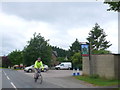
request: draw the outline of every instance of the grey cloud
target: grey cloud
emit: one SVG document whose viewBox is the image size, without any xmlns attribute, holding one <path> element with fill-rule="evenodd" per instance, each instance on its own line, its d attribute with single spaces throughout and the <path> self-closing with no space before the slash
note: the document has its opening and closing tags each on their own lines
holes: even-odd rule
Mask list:
<svg viewBox="0 0 120 90">
<path fill-rule="evenodd" d="M 104 19 L 104 16 L 105 18 L 107 12 L 106 9 L 107 9 L 106 6 L 103 5 L 103 3 L 94 3 L 90 2 L 88 3 L 84 2 L 74 3 L 59 3 L 51 2 L 47 3 L 35 2 L 24 2 L 14 3 L 10 2 L 8 3 L 4 3 L 2 4 L 2 8 L 5 13 L 12 14 L 16 15 L 25 19 L 28 20 L 42 21 L 57 25 L 63 29 L 63 30 L 70 27 L 70 28 L 74 26 L 84 25 L 88 25 L 89 23 L 104 22 L 109 20 L 112 19 L 110 15 L 108 16 Z M 65 27 L 62 27 L 63 26 Z"/>
<path fill-rule="evenodd" d="M 26 41 L 24 41 L 24 36 L 21 34 L 14 31 L 14 33 L 12 32 L 8 34 L 9 33 L 3 33 L 2 38 L 2 53 L 6 55 L 12 51 L 16 49 L 21 50 L 23 49 L 26 44 Z"/>
<path fill-rule="evenodd" d="M 63 40 L 68 39 L 70 39 L 68 35 L 67 30 L 72 29 L 70 28 L 85 27 L 91 26 L 90 30 L 91 30 L 95 23 L 98 22 L 98 24 L 103 25 L 103 24 L 113 20 L 115 20 L 117 21 L 116 13 L 112 12 L 107 12 L 107 6 L 106 6 L 102 3 L 82 3 L 84 2 L 76 3 L 40 3 L 36 3 L 30 2 L 32 3 L 24 2 L 15 3 L 11 2 L 6 2 L 8 3 L 2 3 L 2 10 L 3 12 L 8 14 L 9 15 L 15 15 L 24 19 L 28 21 L 41 21 L 49 23 L 50 26 L 50 23 L 54 30 L 59 30 L 59 35 L 57 36 L 55 35 L 51 37 Z M 12 34 L 6 34 L 7 36 L 8 37 L 4 36 L 4 40 L 3 44 L 6 49 L 4 49 L 4 53 L 8 53 L 8 51 L 10 51 L 16 48 L 24 47 L 24 37 L 23 33 L 25 33 L 26 32 L 15 33 L 13 33 L 14 31 L 12 33 Z M 63 42 L 62 43 L 61 41 L 60 46 L 67 47 L 67 45 L 63 44 Z M 84 30 L 81 32 L 85 32 Z M 20 43 L 17 43 L 18 42 Z"/>
</svg>

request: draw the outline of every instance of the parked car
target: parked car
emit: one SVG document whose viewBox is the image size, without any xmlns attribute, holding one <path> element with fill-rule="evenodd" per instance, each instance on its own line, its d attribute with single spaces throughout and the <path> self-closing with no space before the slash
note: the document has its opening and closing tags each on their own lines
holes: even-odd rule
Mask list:
<svg viewBox="0 0 120 90">
<path fill-rule="evenodd" d="M 24 71 L 27 72 L 34 72 L 35 70 L 34 65 L 30 65 L 32 66 L 25 67 Z M 44 72 L 48 71 L 49 67 L 48 69 L 48 65 L 43 64 L 44 68 L 44 70 L 41 69 L 42 72 Z"/>
<path fill-rule="evenodd" d="M 69 69 L 69 71 L 72 67 L 72 63 L 70 62 L 62 62 L 62 63 L 56 66 L 55 65 L 55 69 L 59 70 L 62 69 Z"/>
<path fill-rule="evenodd" d="M 16 69 L 24 69 L 25 66 L 23 65 L 14 65 L 13 68 Z"/>
<path fill-rule="evenodd" d="M 13 68 L 15 69 L 19 69 L 19 65 L 14 65 Z"/>
</svg>

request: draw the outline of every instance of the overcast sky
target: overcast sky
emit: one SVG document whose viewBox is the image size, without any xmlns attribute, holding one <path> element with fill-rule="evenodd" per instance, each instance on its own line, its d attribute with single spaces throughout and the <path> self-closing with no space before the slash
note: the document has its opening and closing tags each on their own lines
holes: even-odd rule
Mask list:
<svg viewBox="0 0 120 90">
<path fill-rule="evenodd" d="M 107 11 L 108 5 L 102 3 L 104 2 L 68 2 L 64 3 L 60 2 L 18 2 L 5 2 L 0 4 L 0 9 L 1 7 L 0 14 L 0 33 L 2 46 L 0 48 L 2 48 L 2 53 L 1 51 L 0 55 L 6 55 L 12 51 L 16 49 L 23 50 L 24 47 L 30 39 L 33 36 L 34 32 L 41 33 L 41 34 L 46 40 L 49 39 L 51 40 L 48 43 L 54 46 L 57 46 L 64 49 L 68 50 L 70 45 L 75 41 L 76 37 L 80 42 L 87 42 L 86 38 L 87 38 L 90 31 L 95 25 L 97 22 L 100 26 L 108 36 L 105 38 L 113 45 L 107 50 L 109 50 L 113 53 L 117 53 L 118 51 L 118 13 L 116 12 L 111 11 Z"/>
</svg>

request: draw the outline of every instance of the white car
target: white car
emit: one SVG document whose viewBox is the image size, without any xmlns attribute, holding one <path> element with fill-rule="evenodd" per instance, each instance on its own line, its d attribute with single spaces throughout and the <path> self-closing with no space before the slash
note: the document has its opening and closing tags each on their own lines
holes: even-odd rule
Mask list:
<svg viewBox="0 0 120 90">
<path fill-rule="evenodd" d="M 27 72 L 34 72 L 35 70 L 34 69 L 34 65 L 30 65 L 32 66 L 25 67 L 24 71 Z M 48 69 L 48 65 L 43 64 L 44 68 L 44 70 L 41 69 L 42 72 L 44 72 L 48 71 L 49 67 Z"/>
<path fill-rule="evenodd" d="M 69 71 L 72 67 L 72 63 L 70 62 L 62 62 L 62 63 L 56 66 L 55 65 L 55 69 L 59 69 L 57 70 L 64 69 L 69 69 Z"/>
</svg>

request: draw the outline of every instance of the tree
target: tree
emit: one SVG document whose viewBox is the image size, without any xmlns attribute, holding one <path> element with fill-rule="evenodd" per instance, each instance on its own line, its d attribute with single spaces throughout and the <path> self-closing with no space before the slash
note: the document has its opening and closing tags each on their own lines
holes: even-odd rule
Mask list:
<svg viewBox="0 0 120 90">
<path fill-rule="evenodd" d="M 21 65 L 19 64 L 23 63 L 23 52 L 19 50 L 14 50 L 16 51 L 12 51 L 12 52 L 8 54 L 8 60 L 10 60 L 12 66 L 13 65 Z"/>
<path fill-rule="evenodd" d="M 51 60 L 52 50 L 49 44 L 48 45 L 48 40 L 45 40 L 44 37 L 41 36 L 39 32 L 39 34 L 34 33 L 33 36 L 34 37 L 29 40 L 31 41 L 28 41 L 28 46 L 27 44 L 23 51 L 24 53 L 23 52 L 24 58 L 24 64 L 29 65 L 35 64 L 34 63 L 38 57 L 41 57 L 44 64 L 45 64 L 49 65 Z"/>
<path fill-rule="evenodd" d="M 109 10 L 107 11 L 113 10 L 119 12 L 120 12 L 120 0 L 111 0 L 113 1 L 109 0 L 105 0 L 105 2 L 104 3 L 109 5 L 110 8 L 106 10 Z"/>
<path fill-rule="evenodd" d="M 58 61 L 60 62 L 58 63 L 63 62 L 65 61 L 65 58 L 63 57 L 58 57 L 57 60 Z"/>
<path fill-rule="evenodd" d="M 6 67 L 7 68 L 9 66 L 11 66 L 11 63 L 7 56 L 3 56 L 2 59 L 2 67 Z"/>
<path fill-rule="evenodd" d="M 69 52 L 70 56 L 73 56 L 75 53 L 80 51 L 81 49 L 80 44 L 77 38 L 75 41 L 75 42 L 72 43 L 72 47 L 71 45 L 69 50 L 70 54 Z"/>
<path fill-rule="evenodd" d="M 57 52 L 57 56 L 60 57 L 66 57 L 67 53 L 67 51 L 61 48 L 55 46 L 51 46 L 53 51 L 56 51 Z"/>
<path fill-rule="evenodd" d="M 113 44 L 109 44 L 109 43 L 106 39 L 105 37 L 107 36 L 103 30 L 104 29 L 101 29 L 99 25 L 98 25 L 96 22 L 95 27 L 94 26 L 92 30 L 91 30 L 87 39 L 91 44 L 92 52 L 93 54 L 97 51 L 102 51 L 100 50 L 104 51 L 112 45 Z M 100 53 L 101 52 L 99 52 L 99 53 Z"/>
<path fill-rule="evenodd" d="M 71 60 L 72 58 L 73 67 L 76 68 L 82 69 L 82 57 L 80 52 L 76 53 L 72 56 Z"/>
<path fill-rule="evenodd" d="M 108 50 L 97 50 L 99 51 L 94 51 L 95 54 L 105 54 L 112 53 Z"/>
</svg>

